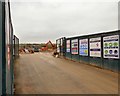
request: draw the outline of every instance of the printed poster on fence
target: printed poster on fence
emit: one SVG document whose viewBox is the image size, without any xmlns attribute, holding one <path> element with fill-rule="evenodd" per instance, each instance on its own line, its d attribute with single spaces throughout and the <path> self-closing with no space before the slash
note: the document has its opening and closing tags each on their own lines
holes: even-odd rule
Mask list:
<svg viewBox="0 0 120 96">
<path fill-rule="evenodd" d="M 101 57 L 101 37 L 97 37 L 99 38 L 91 38 L 90 41 L 90 56 L 93 57 Z"/>
<path fill-rule="evenodd" d="M 59 54 L 60 50 L 60 40 L 57 40 L 57 51 Z"/>
<path fill-rule="evenodd" d="M 66 52 L 70 52 L 70 40 L 67 40 L 66 43 Z"/>
<path fill-rule="evenodd" d="M 110 58 L 119 59 L 119 35 L 112 35 L 114 36 L 109 36 L 103 37 L 103 50 L 104 58 Z"/>
<path fill-rule="evenodd" d="M 79 48 L 80 52 L 79 50 L 79 55 L 88 56 L 88 39 L 83 39 L 79 40 Z"/>
<path fill-rule="evenodd" d="M 74 54 L 78 54 L 78 39 L 75 39 L 71 41 L 71 45 L 72 45 L 71 47 L 72 51 L 71 49 L 73 55 Z"/>
</svg>

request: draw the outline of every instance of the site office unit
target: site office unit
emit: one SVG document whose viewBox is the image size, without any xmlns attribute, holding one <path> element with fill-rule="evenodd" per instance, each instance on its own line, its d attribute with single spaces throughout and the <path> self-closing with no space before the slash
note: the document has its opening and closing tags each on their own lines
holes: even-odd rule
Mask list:
<svg viewBox="0 0 120 96">
<path fill-rule="evenodd" d="M 0 15 L 1 13 L 0 18 L 0 95 L 8 94 L 12 94 L 13 93 L 12 88 L 13 90 L 13 53 L 12 55 L 13 51 L 13 30 L 11 21 L 10 8 L 10 3 L 6 0 L 4 1 L 6 2 L 1 2 L 0 0 Z"/>
</svg>

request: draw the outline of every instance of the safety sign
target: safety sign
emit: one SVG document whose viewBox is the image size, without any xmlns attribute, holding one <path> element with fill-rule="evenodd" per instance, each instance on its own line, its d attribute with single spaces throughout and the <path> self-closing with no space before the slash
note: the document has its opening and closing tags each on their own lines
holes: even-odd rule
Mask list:
<svg viewBox="0 0 120 96">
<path fill-rule="evenodd" d="M 119 35 L 111 35 L 113 36 L 109 36 L 103 37 L 103 50 L 104 58 L 113 58 L 118 59 L 119 57 Z"/>
<path fill-rule="evenodd" d="M 93 57 L 101 57 L 101 37 L 96 37 L 98 38 L 91 38 L 90 41 L 90 56 Z"/>
<path fill-rule="evenodd" d="M 79 55 L 88 56 L 88 39 L 82 39 L 80 40 L 79 41 Z"/>
<path fill-rule="evenodd" d="M 71 45 L 72 45 L 71 47 L 72 51 L 71 49 L 73 55 L 74 54 L 78 54 L 78 39 L 75 39 L 71 41 Z"/>
</svg>

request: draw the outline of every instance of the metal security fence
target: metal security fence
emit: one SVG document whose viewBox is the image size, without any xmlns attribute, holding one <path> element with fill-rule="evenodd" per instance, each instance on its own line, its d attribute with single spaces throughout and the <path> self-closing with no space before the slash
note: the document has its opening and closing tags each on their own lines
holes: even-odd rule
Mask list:
<svg viewBox="0 0 120 96">
<path fill-rule="evenodd" d="M 65 48 L 65 58 L 76 61 L 81 62 L 85 62 L 82 64 L 87 64 L 96 66 L 102 68 L 110 70 L 117 72 L 120 65 L 120 32 L 118 29 L 117 31 L 109 32 L 105 32 L 97 34 L 88 35 L 73 37 L 64 39 L 65 43 L 64 50 Z"/>
<path fill-rule="evenodd" d="M 13 55 L 15 59 L 19 57 L 19 40 L 14 34 L 13 41 L 14 46 L 13 51 Z"/>
<path fill-rule="evenodd" d="M 14 76 L 13 72 L 14 66 L 13 48 L 14 48 L 13 41 L 13 28 L 11 20 L 10 7 L 10 3 L 6 0 L 6 2 L 1 2 L 0 0 L 0 15 L 1 13 L 0 18 L 0 95 L 13 95 L 13 90 L 14 84 L 13 79 L 14 81 Z"/>
</svg>

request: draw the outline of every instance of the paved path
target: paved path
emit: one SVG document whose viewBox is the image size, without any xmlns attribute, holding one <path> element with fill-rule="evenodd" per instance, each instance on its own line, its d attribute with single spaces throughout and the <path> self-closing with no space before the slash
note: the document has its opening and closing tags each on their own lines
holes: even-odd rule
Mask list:
<svg viewBox="0 0 120 96">
<path fill-rule="evenodd" d="M 117 73 L 116 73 L 106 70 L 101 69 L 87 65 L 63 59 L 58 58 L 54 58 L 50 53 L 37 53 L 33 54 L 22 54 L 20 57 L 20 58 L 15 65 L 15 80 L 16 90 L 16 94 L 114 94 L 118 92 L 118 77 Z"/>
</svg>

